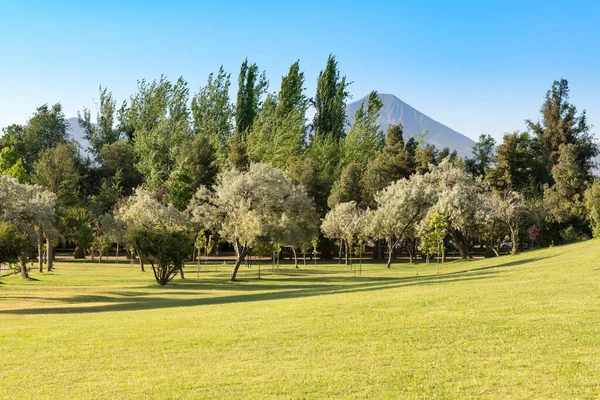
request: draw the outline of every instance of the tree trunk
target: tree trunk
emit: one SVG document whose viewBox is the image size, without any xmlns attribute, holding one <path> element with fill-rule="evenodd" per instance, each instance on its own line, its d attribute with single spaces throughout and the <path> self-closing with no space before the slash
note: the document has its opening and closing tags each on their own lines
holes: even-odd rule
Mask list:
<svg viewBox="0 0 600 400">
<path fill-rule="evenodd" d="M 470 257 L 470 253 L 465 239 L 463 234 L 459 231 L 455 230 L 453 230 L 450 234 L 453 243 L 458 250 L 459 250 L 461 259 L 465 259 Z"/>
<path fill-rule="evenodd" d="M 295 264 L 295 268 L 299 268 L 298 264 L 298 260 L 296 251 L 294 247 L 292 245 L 291 249 L 292 249 Z"/>
<path fill-rule="evenodd" d="M 26 259 L 24 254 L 22 253 L 20 257 L 19 256 L 20 266 L 21 277 L 26 279 L 29 278 L 29 277 L 26 264 Z"/>
<path fill-rule="evenodd" d="M 141 272 L 145 272 L 144 263 L 142 255 L 137 249 L 136 251 L 138 256 L 140 268 L 141 268 Z"/>
<path fill-rule="evenodd" d="M 47 271 L 51 271 L 53 269 L 54 253 L 54 246 L 51 239 L 47 236 L 46 237 L 46 242 L 47 262 Z"/>
<path fill-rule="evenodd" d="M 413 243 L 411 239 L 407 239 L 407 251 L 409 254 L 409 263 L 412 264 L 413 264 Z"/>
<path fill-rule="evenodd" d="M 41 229 L 38 233 L 38 264 L 39 272 L 43 272 L 44 260 L 43 261 L 44 256 L 43 245 L 44 244 L 43 235 Z"/>
<path fill-rule="evenodd" d="M 185 279 L 183 267 L 183 264 L 179 266 L 179 271 L 181 279 Z"/>
<path fill-rule="evenodd" d="M 338 260 L 338 264 L 341 264 L 342 256 L 342 249 L 343 243 L 342 239 L 340 239 L 339 244 L 339 249 Z"/>
<path fill-rule="evenodd" d="M 117 241 L 116 246 L 115 263 L 118 263 L 119 249 L 119 241 L 118 243 Z"/>
<path fill-rule="evenodd" d="M 345 265 L 350 265 L 350 260 L 349 255 L 350 257 L 349 250 L 349 244 L 347 240 L 344 241 L 345 255 Z"/>
<path fill-rule="evenodd" d="M 236 240 L 234 244 L 234 247 L 237 255 L 235 264 L 230 277 L 230 282 L 233 282 L 237 280 L 236 278 L 239 268 L 244 261 L 248 251 L 247 247 L 240 244 L 238 240 Z"/>
<path fill-rule="evenodd" d="M 394 247 L 391 242 L 391 240 L 388 240 L 388 258 L 386 267 L 389 268 L 391 268 L 391 264 L 392 260 Z"/>
<path fill-rule="evenodd" d="M 512 227 L 509 225 L 510 232 L 512 244 L 511 253 L 512 255 L 516 255 L 517 253 L 516 230 Z"/>
</svg>

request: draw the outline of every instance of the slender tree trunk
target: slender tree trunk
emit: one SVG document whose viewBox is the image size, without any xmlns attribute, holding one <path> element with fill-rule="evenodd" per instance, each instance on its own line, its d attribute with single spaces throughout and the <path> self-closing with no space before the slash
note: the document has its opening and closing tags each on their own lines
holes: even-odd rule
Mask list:
<svg viewBox="0 0 600 400">
<path fill-rule="evenodd" d="M 26 264 L 26 259 L 25 254 L 22 253 L 20 257 L 19 256 L 20 267 L 21 277 L 25 279 L 29 278 L 29 277 Z"/>
<path fill-rule="evenodd" d="M 338 264 L 341 264 L 342 256 L 342 252 L 343 240 L 341 239 L 340 238 L 339 247 Z"/>
<path fill-rule="evenodd" d="M 295 265 L 295 268 L 299 268 L 298 263 L 297 253 L 294 247 L 292 245 L 291 249 L 292 249 Z"/>
<path fill-rule="evenodd" d="M 46 237 L 46 242 L 47 262 L 47 271 L 51 271 L 53 269 L 54 253 L 54 246 L 51 239 L 47 236 Z"/>
<path fill-rule="evenodd" d="M 44 260 L 43 261 L 44 256 L 43 245 L 44 244 L 43 235 L 41 229 L 38 233 L 38 264 L 39 272 L 43 272 Z"/>
<path fill-rule="evenodd" d="M 119 251 L 119 243 L 117 240 L 116 247 L 115 264 L 118 263 Z"/>
<path fill-rule="evenodd" d="M 510 232 L 512 244 L 511 253 L 512 255 L 516 255 L 517 253 L 517 244 L 516 240 L 517 240 L 516 236 L 516 232 L 514 228 L 513 227 L 509 225 Z"/>
<path fill-rule="evenodd" d="M 391 240 L 388 240 L 388 258 L 386 267 L 389 268 L 391 268 L 391 264 L 392 260 L 394 247 L 391 242 Z"/>
<path fill-rule="evenodd" d="M 136 251 L 138 256 L 140 268 L 141 268 L 141 272 L 145 272 L 144 263 L 142 255 L 137 249 Z M 132 258 L 133 260 L 133 257 Z"/>
<path fill-rule="evenodd" d="M 349 244 L 347 240 L 344 241 L 345 255 L 345 265 L 350 265 L 350 259 Z"/>
<path fill-rule="evenodd" d="M 184 263 L 182 263 L 179 267 L 179 271 L 181 279 L 185 279 L 184 273 L 183 266 Z"/>
<path fill-rule="evenodd" d="M 198 249 L 198 252 L 196 257 L 197 265 L 197 276 L 199 276 L 200 268 L 200 256 L 199 252 L 200 254 L 200 249 Z"/>
<path fill-rule="evenodd" d="M 248 251 L 247 247 L 240 244 L 238 240 L 236 240 L 234 244 L 234 247 L 236 251 L 236 255 L 237 255 L 235 264 L 230 277 L 230 282 L 233 282 L 237 280 L 236 278 L 239 268 L 244 261 Z"/>
<path fill-rule="evenodd" d="M 303 263 L 306 268 L 307 262 L 306 252 L 304 250 L 303 255 Z"/>
</svg>

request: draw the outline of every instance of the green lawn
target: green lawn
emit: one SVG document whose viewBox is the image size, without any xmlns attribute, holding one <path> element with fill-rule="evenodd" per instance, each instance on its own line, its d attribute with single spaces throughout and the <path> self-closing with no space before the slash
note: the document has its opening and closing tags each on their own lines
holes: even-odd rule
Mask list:
<svg viewBox="0 0 600 400">
<path fill-rule="evenodd" d="M 257 280 L 257 267 L 240 269 L 239 283 L 227 283 L 230 266 L 196 276 L 194 265 L 188 266 L 186 280 L 175 279 L 168 287 L 159 287 L 150 272 L 142 273 L 126 264 L 61 262 L 53 273 L 32 273 L 29 282 L 17 276 L 0 278 L 0 398 L 14 399 L 61 398 L 361 398 L 600 398 L 600 241 L 592 241 L 492 259 L 447 263 L 436 277 L 434 265 L 419 264 L 420 276 L 415 276 L 415 266 L 400 263 L 387 271 L 384 264 L 366 264 L 361 277 L 354 277 L 344 265 L 310 265 L 297 270 L 285 264 L 274 274 L 263 264 L 263 279 Z"/>
</svg>

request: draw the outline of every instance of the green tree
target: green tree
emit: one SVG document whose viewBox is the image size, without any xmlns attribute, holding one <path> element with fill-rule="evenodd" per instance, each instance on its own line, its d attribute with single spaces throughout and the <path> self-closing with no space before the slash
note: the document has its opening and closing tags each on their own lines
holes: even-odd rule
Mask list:
<svg viewBox="0 0 600 400">
<path fill-rule="evenodd" d="M 317 82 L 316 94 L 312 103 L 316 110 L 312 126 L 314 132 L 315 138 L 322 139 L 329 138 L 339 141 L 345 136 L 346 114 L 345 115 L 346 103 L 349 96 L 347 89 L 348 84 L 345 76 L 340 78 L 337 62 L 334 55 L 330 55 L 327 62 L 326 68 L 320 72 Z"/>
<path fill-rule="evenodd" d="M 345 144 L 344 148 L 345 152 L 344 157 L 346 163 L 353 162 L 360 164 L 364 170 L 371 160 L 375 159 L 384 147 L 385 137 L 377 122 L 378 116 L 383 104 L 376 91 L 372 91 L 369 96 L 367 104 L 363 102 L 356 112 L 354 120 L 349 132 L 345 139 Z"/>
<path fill-rule="evenodd" d="M 536 141 L 527 133 L 521 133 L 517 131 L 513 133 L 504 135 L 503 143 L 498 146 L 494 159 L 493 167 L 486 172 L 486 180 L 492 188 L 499 192 L 503 192 L 507 190 L 512 190 L 533 195 L 541 193 L 543 184 L 549 181 Z"/>
<path fill-rule="evenodd" d="M 38 107 L 35 113 L 28 121 L 22 136 L 22 141 L 17 148 L 17 152 L 21 155 L 25 169 L 30 173 L 33 169 L 34 165 L 43 151 L 56 147 L 58 145 L 67 141 L 68 137 L 67 133 L 68 125 L 60 103 L 51 106 L 45 105 Z"/>
<path fill-rule="evenodd" d="M 165 285 L 175 277 L 177 273 L 183 271 L 184 263 L 188 256 L 193 244 L 191 236 L 187 230 L 181 228 L 158 225 L 152 228 L 142 227 L 136 228 L 128 233 L 128 240 L 136 246 L 147 258 L 151 265 L 156 280 L 159 285 Z"/>
<path fill-rule="evenodd" d="M 540 144 L 542 154 L 546 160 L 547 171 L 551 172 L 552 168 L 559 162 L 560 146 L 564 144 L 574 144 L 577 155 L 576 159 L 579 169 L 587 179 L 591 175 L 594 164 L 593 158 L 598 155 L 599 150 L 590 132 L 590 126 L 587 122 L 587 118 L 585 110 L 578 115 L 576 107 L 568 102 L 570 90 L 566 78 L 553 82 L 552 88 L 547 92 L 545 100 L 540 110 L 542 117 L 541 121 L 535 122 L 530 120 L 526 121 L 527 126 L 536 136 Z"/>
<path fill-rule="evenodd" d="M 239 139 L 244 141 L 248 130 L 252 125 L 261 108 L 261 97 L 267 92 L 269 82 L 266 77 L 266 73 L 259 74 L 258 66 L 255 64 L 249 64 L 246 58 L 241 67 L 238 79 L 238 89 L 235 116 L 236 123 L 235 128 L 235 132 Z"/>
<path fill-rule="evenodd" d="M 39 160 L 35 165 L 33 174 L 35 182 L 51 192 L 55 193 L 64 206 L 76 206 L 79 202 L 79 195 L 80 191 L 81 175 L 77 165 L 78 161 L 78 152 L 74 143 L 63 143 L 54 148 L 44 150 L 40 155 Z"/>
<path fill-rule="evenodd" d="M 363 205 L 373 208 L 377 206 L 374 200 L 375 194 L 394 182 L 402 178 L 407 178 L 412 172 L 411 166 L 413 162 L 409 152 L 404 148 L 403 131 L 402 124 L 389 126 L 386 133 L 385 146 L 382 152 L 373 160 L 368 164 L 361 181 Z"/>
<path fill-rule="evenodd" d="M 113 98 L 112 93 L 106 88 L 99 87 L 99 109 L 97 115 L 96 124 L 91 123 L 91 111 L 85 107 L 82 112 L 78 112 L 78 118 L 79 124 L 85 129 L 85 137 L 91 145 L 90 149 L 97 159 L 99 158 L 102 150 L 105 145 L 109 145 L 120 139 L 120 131 L 115 128 L 116 116 L 116 102 Z"/>
<path fill-rule="evenodd" d="M 561 144 L 559 150 L 558 162 L 552 168 L 552 176 L 555 183 L 552 187 L 546 187 L 544 191 L 544 207 L 548 212 L 551 220 L 560 224 L 581 220 L 585 217 L 584 195 L 587 185 L 585 172 L 581 170 L 578 160 L 578 151 L 576 145 L 572 144 Z"/>
<path fill-rule="evenodd" d="M 350 163 L 343 167 L 339 179 L 334 184 L 328 199 L 328 206 L 332 209 L 336 204 L 345 203 L 353 201 L 360 205 L 362 199 L 361 182 L 362 174 L 361 165 L 357 163 Z"/>
<path fill-rule="evenodd" d="M 481 176 L 485 178 L 487 169 L 492 165 L 496 142 L 490 135 L 480 135 L 478 142 L 472 147 L 473 158 L 465 158 L 465 170 L 474 177 Z"/>
<path fill-rule="evenodd" d="M 143 176 L 147 187 L 152 190 L 164 189 L 164 185 L 174 168 L 182 146 L 191 136 L 188 104 L 189 90 L 184 79 L 180 77 L 175 84 L 171 83 L 163 76 L 159 80 L 148 83 L 143 80 L 138 83 L 138 93 L 131 98 L 131 104 L 126 112 L 125 121 L 133 128 L 134 150 L 138 160 L 136 166 Z"/>
<path fill-rule="evenodd" d="M 18 154 L 14 150 L 14 146 L 3 147 L 0 151 L 0 174 L 6 175 L 10 177 L 15 178 L 20 183 L 27 183 L 31 180 L 25 169 L 21 159 Z"/>
<path fill-rule="evenodd" d="M 230 77 L 221 66 L 216 76 L 211 73 L 208 79 L 207 85 L 200 89 L 199 93 L 196 94 L 192 100 L 191 108 L 194 124 L 194 130 L 196 135 L 204 137 L 216 151 L 217 160 L 219 165 L 223 165 L 227 157 L 227 147 L 228 141 L 232 134 L 233 128 L 234 107 L 230 100 L 229 93 L 229 89 L 231 84 Z"/>
<path fill-rule="evenodd" d="M 276 95 L 268 95 L 259 114 L 250 130 L 247 140 L 249 157 L 251 161 L 269 163 L 279 168 L 286 168 L 290 158 L 300 155 L 305 146 L 305 135 L 306 113 L 308 101 L 303 92 L 304 74 L 299 71 L 299 63 L 295 62 L 290 68 L 288 75 L 282 77 L 280 92 Z"/>
<path fill-rule="evenodd" d="M 584 198 L 585 202 L 585 206 L 587 213 L 587 220 L 589 221 L 592 232 L 594 237 L 600 237 L 600 182 L 597 178 L 587 187 Z"/>
</svg>

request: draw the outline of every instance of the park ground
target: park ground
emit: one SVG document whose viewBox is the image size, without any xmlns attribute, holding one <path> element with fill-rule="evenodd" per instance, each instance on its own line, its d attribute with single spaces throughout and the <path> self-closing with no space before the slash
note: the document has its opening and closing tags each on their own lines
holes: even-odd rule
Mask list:
<svg viewBox="0 0 600 400">
<path fill-rule="evenodd" d="M 186 266 L 186 280 L 176 279 L 166 287 L 157 286 L 151 272 L 142 273 L 127 263 L 60 261 L 52 273 L 32 272 L 30 281 L 16 276 L 0 277 L 0 399 L 76 398 L 420 398 L 599 398 L 600 390 L 600 240 L 589 241 L 496 258 L 445 263 L 438 276 L 435 265 L 398 263 L 390 269 L 379 263 L 363 263 L 362 275 L 357 276 L 346 266 L 334 264 L 306 265 L 297 270 L 287 263 L 272 273 L 270 264 L 263 264 L 259 280 L 257 264 L 240 270 L 238 283 L 226 282 L 232 265 L 208 264 L 197 277 L 195 264 Z"/>
</svg>

